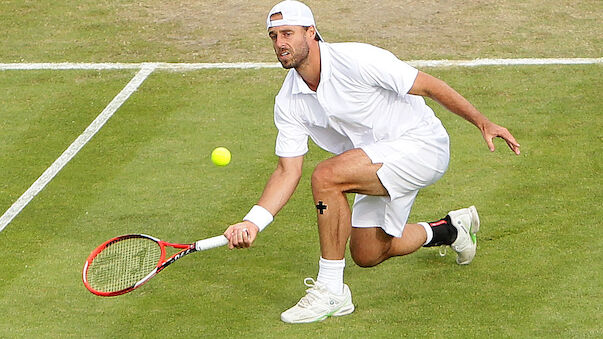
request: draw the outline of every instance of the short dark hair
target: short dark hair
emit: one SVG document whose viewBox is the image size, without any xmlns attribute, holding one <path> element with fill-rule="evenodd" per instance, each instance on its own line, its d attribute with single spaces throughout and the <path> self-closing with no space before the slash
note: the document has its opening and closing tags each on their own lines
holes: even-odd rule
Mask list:
<svg viewBox="0 0 603 339">
<path fill-rule="evenodd" d="M 321 41 L 320 37 L 315 27 L 315 33 L 314 40 L 319 41 Z M 312 27 L 310 26 L 304 26 L 305 30 L 308 30 L 309 27 Z"/>
</svg>

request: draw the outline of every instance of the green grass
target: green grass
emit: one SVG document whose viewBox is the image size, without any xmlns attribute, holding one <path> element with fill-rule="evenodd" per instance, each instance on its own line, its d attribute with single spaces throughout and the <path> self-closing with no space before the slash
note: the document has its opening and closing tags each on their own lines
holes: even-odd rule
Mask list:
<svg viewBox="0 0 603 339">
<path fill-rule="evenodd" d="M 223 248 L 192 255 L 176 263 L 136 292 L 116 298 L 99 298 L 86 291 L 81 282 L 81 267 L 90 250 L 109 237 L 130 232 L 148 233 L 170 241 L 184 242 L 220 234 L 227 225 L 240 219 L 257 198 L 275 163 L 272 103 L 284 75 L 282 70 L 217 70 L 179 73 L 156 71 L 87 145 L 0 235 L 0 307 L 8 311 L 0 318 L 0 337 L 153 337 L 157 336 L 256 337 L 389 337 L 393 336 L 474 337 L 592 337 L 601 336 L 601 271 L 600 190 L 601 118 L 599 104 L 601 66 L 576 66 L 427 69 L 461 91 L 492 119 L 507 126 L 522 143 L 522 156 L 515 156 L 499 141 L 497 151 L 490 154 L 475 127 L 432 104 L 452 136 L 452 158 L 449 171 L 440 182 L 420 193 L 410 219 L 431 220 L 455 208 L 476 204 L 483 222 L 477 259 L 468 267 L 456 266 L 453 254 L 441 259 L 435 249 L 423 249 L 408 257 L 392 259 L 373 269 L 359 268 L 347 257 L 346 282 L 351 286 L 357 310 L 352 315 L 315 324 L 291 326 L 280 323 L 279 314 L 303 295 L 302 278 L 317 274 L 318 242 L 308 177 L 314 165 L 329 155 L 311 146 L 300 187 L 284 210 L 250 250 L 230 251 Z M 3 141 L 0 147 L 0 170 L 4 177 L 0 205 L 4 211 L 75 138 L 127 82 L 134 72 L 50 71 L 21 72 L 0 72 L 0 99 L 7 107 L 0 113 Z M 209 154 L 215 146 L 227 146 L 233 153 L 233 162 L 225 169 L 211 165 Z"/>
<path fill-rule="evenodd" d="M 522 154 L 516 157 L 498 140 L 496 153 L 489 152 L 475 127 L 431 103 L 451 135 L 452 158 L 448 173 L 437 183 L 419 193 L 410 221 L 434 220 L 450 210 L 476 204 L 482 221 L 477 258 L 469 267 L 458 267 L 452 254 L 442 259 L 436 249 L 423 249 L 408 257 L 391 259 L 372 269 L 359 268 L 347 255 L 346 282 L 350 285 L 357 308 L 353 315 L 300 326 L 283 325 L 278 315 L 304 295 L 303 278 L 316 276 L 319 250 L 309 179 L 313 166 L 330 155 L 311 145 L 297 193 L 250 250 L 231 251 L 221 248 L 183 258 L 136 292 L 113 298 L 99 298 L 87 292 L 81 281 L 81 268 L 91 249 L 110 237 L 131 232 L 147 233 L 173 242 L 187 242 L 219 234 L 230 224 L 239 220 L 253 206 L 277 160 L 274 153 L 273 99 L 286 73 L 282 70 L 212 70 L 181 72 L 155 71 L 84 148 L 0 234 L 0 338 L 225 337 L 464 337 L 555 338 L 603 336 L 602 296 L 601 165 L 602 155 L 601 65 L 537 66 L 424 69 L 453 85 L 491 119 L 509 128 L 522 144 Z M 252 6 L 240 1 L 58 1 L 0 0 L 0 21 L 5 33 L 0 41 L 0 62 L 276 62 L 262 20 L 275 1 L 259 0 Z M 387 48 L 403 59 L 456 59 L 512 57 L 601 57 L 601 2 L 591 0 L 443 2 L 308 0 L 327 41 L 363 41 Z M 0 71 L 0 214 L 5 211 L 79 135 L 136 73 L 132 71 Z M 213 166 L 208 158 L 212 149 L 224 145 L 234 153 L 232 163 L 224 168 Z"/>
<path fill-rule="evenodd" d="M 276 61 L 266 31 L 264 22 L 267 13 L 277 0 L 255 0 L 252 7 L 242 0 L 167 1 L 159 0 L 134 1 L 130 0 L 2 0 L 0 15 L 4 35 L 0 42 L 0 62 L 207 62 Z M 314 12 L 320 31 L 327 41 L 359 41 L 375 44 L 390 50 L 403 59 L 451 59 L 539 57 L 601 57 L 603 41 L 599 28 L 603 11 L 603 2 L 596 0 L 569 1 L 565 0 L 493 0 L 444 2 L 437 0 L 410 1 L 386 0 L 371 2 L 356 0 L 307 0 Z"/>
</svg>

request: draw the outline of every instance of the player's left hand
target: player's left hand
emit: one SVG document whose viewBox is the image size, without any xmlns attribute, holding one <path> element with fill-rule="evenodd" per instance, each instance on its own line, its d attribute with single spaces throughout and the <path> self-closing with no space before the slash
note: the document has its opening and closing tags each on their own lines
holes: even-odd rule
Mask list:
<svg viewBox="0 0 603 339">
<path fill-rule="evenodd" d="M 492 122 L 488 121 L 481 130 L 483 136 L 489 148 L 492 153 L 495 149 L 493 139 L 497 137 L 504 139 L 509 147 L 515 154 L 520 155 L 520 145 L 509 131 L 504 127 L 498 125 Z"/>
</svg>

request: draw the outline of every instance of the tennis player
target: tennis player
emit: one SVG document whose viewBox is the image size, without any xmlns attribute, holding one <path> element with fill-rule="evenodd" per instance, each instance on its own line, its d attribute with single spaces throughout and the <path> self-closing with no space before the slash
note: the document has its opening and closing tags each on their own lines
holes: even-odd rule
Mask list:
<svg viewBox="0 0 603 339">
<path fill-rule="evenodd" d="M 494 151 L 493 138 L 503 138 L 514 153 L 520 154 L 520 146 L 508 130 L 490 121 L 462 96 L 441 80 L 420 71 L 401 61 L 390 52 L 367 44 L 324 42 L 318 31 L 310 8 L 298 1 L 282 1 L 269 11 L 266 24 L 278 61 L 289 71 L 275 100 L 274 119 L 278 132 L 275 149 L 279 160 L 258 202 L 240 222 L 229 227 L 224 234 L 229 240 L 229 248 L 248 248 L 289 199 L 298 185 L 309 138 L 335 156 L 318 164 L 311 177 L 313 197 L 317 215 L 321 254 L 317 278 L 305 278 L 306 295 L 294 306 L 281 314 L 281 319 L 289 324 L 319 321 L 331 316 L 341 316 L 354 312 L 350 289 L 343 281 L 346 245 L 349 238 L 351 256 L 356 264 L 362 267 L 374 266 L 391 257 L 410 254 L 425 246 L 449 245 L 457 254 L 457 264 L 469 264 L 475 256 L 479 216 L 474 206 L 449 212 L 444 218 L 436 221 L 407 224 L 410 211 L 419 190 L 436 182 L 446 171 L 449 161 L 449 136 L 440 121 L 426 104 L 423 97 L 431 98 L 452 112 L 474 124 L 481 132 L 490 150 Z M 357 193 L 351 210 L 346 197 L 346 193 Z"/>
</svg>

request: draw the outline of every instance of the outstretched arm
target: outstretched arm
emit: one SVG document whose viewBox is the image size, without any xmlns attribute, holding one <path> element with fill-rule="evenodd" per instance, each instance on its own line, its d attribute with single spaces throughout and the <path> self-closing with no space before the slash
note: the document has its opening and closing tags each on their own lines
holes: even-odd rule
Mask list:
<svg viewBox="0 0 603 339">
<path fill-rule="evenodd" d="M 279 212 L 289 200 L 298 185 L 302 172 L 303 156 L 288 158 L 279 158 L 277 167 L 269 179 L 266 185 L 262 195 L 257 204 L 269 212 L 273 216 Z M 229 239 L 229 248 L 245 248 L 250 246 L 256 238 L 259 231 L 259 227 L 250 221 L 244 221 L 239 223 L 232 225 L 223 233 Z"/>
<path fill-rule="evenodd" d="M 481 113 L 466 99 L 443 81 L 423 72 L 419 71 L 412 88 L 409 92 L 409 94 L 425 96 L 434 100 L 452 112 L 460 116 L 469 121 L 479 128 L 490 150 L 494 152 L 494 146 L 493 139 L 499 137 L 505 140 L 511 150 L 516 154 L 520 154 L 520 146 L 511 133 L 505 128 L 494 123 L 489 120 Z"/>
</svg>

